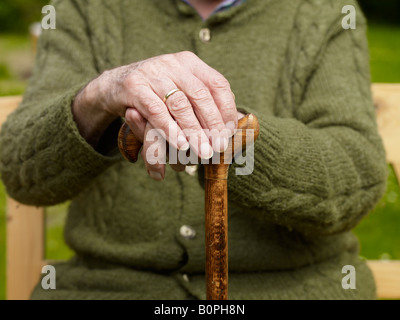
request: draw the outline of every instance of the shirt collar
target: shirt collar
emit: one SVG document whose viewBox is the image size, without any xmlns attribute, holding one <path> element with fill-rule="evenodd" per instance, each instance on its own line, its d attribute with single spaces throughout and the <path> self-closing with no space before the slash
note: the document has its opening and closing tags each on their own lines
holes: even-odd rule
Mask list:
<svg viewBox="0 0 400 320">
<path fill-rule="evenodd" d="M 224 0 L 224 1 L 220 3 L 216 9 L 215 9 L 211 15 L 211 16 L 216 13 L 219 12 L 226 10 L 232 7 L 237 6 L 246 1 L 247 0 Z M 191 6 L 192 6 L 189 1 L 190 0 L 180 0 Z"/>
</svg>

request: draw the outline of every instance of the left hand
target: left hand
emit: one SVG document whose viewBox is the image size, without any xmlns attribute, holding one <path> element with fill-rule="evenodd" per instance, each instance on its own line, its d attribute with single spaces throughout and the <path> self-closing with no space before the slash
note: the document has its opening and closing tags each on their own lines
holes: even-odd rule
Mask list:
<svg viewBox="0 0 400 320">
<path fill-rule="evenodd" d="M 147 141 L 144 145 L 141 154 L 143 159 L 147 158 L 146 155 L 148 154 L 152 155 L 155 150 L 166 154 L 158 154 L 156 155 L 158 159 L 168 159 L 169 149 L 173 147 L 168 145 L 165 139 L 161 138 L 157 135 L 158 139 L 153 139 L 152 135 L 149 136 L 149 132 L 156 132 L 151 130 L 154 129 L 150 123 L 145 121 L 138 112 L 134 109 L 131 110 L 135 113 L 135 117 L 137 117 L 138 121 L 141 125 L 136 128 L 136 134 L 139 134 L 140 136 L 144 136 Z M 156 163 L 154 164 L 147 164 L 147 170 L 150 176 L 155 180 L 160 181 L 164 180 L 165 174 L 165 163 Z M 179 162 L 179 156 L 176 157 L 178 163 L 169 163 L 172 169 L 177 172 L 182 172 L 186 170 L 186 165 Z M 239 120 L 245 116 L 244 114 L 238 111 L 237 114 Z M 178 152 L 175 148 L 173 152 Z M 149 159 L 148 158 L 146 162 L 148 163 Z"/>
</svg>

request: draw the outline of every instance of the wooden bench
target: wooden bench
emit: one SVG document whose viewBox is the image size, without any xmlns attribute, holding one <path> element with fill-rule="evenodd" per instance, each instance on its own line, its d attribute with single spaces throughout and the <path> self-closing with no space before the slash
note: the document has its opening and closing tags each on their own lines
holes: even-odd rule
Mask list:
<svg viewBox="0 0 400 320">
<path fill-rule="evenodd" d="M 28 299 L 34 286 L 39 282 L 42 266 L 47 264 L 44 258 L 44 250 L 45 246 L 44 239 L 45 230 L 44 225 L 44 208 L 29 207 L 20 204 L 8 197 L 6 210 L 7 214 L 7 298 L 11 300 L 22 299 Z M 387 154 L 388 163 L 392 164 L 398 178 L 400 182 L 400 84 L 373 84 L 374 97 L 377 108 L 377 119 L 380 133 L 383 139 Z M 384 299 L 400 299 L 400 261 L 367 261 L 372 270 L 377 284 L 378 297 Z M 4 122 L 6 118 L 21 102 L 21 96 L 0 98 L 0 125 Z"/>
</svg>

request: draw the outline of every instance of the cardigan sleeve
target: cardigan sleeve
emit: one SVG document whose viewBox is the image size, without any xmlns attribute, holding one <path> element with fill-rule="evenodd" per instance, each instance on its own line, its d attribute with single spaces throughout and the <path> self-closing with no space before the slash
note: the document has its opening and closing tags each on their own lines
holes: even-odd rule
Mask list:
<svg viewBox="0 0 400 320">
<path fill-rule="evenodd" d="M 268 116 L 255 112 L 249 106 L 242 106 L 248 111 L 256 114 L 260 121 L 260 134 L 254 150 L 254 170 L 251 175 L 244 176 L 236 175 L 237 165 L 231 166 L 228 187 L 230 200 L 255 216 L 306 234 L 316 235 L 333 234 L 352 229 L 374 206 L 383 194 L 386 182 L 386 168 L 385 153 L 377 129 L 374 106 L 372 101 L 370 89 L 368 46 L 365 33 L 366 29 L 365 20 L 358 16 L 357 30 L 345 30 L 341 28 L 339 17 L 335 17 L 336 28 L 330 27 L 326 34 L 322 35 L 324 41 L 317 56 L 311 56 L 306 52 L 301 53 L 304 59 L 312 60 L 313 66 L 308 73 L 304 72 L 304 65 L 293 72 L 291 82 L 294 105 L 293 118 L 283 118 L 276 116 Z M 310 37 L 308 46 L 312 48 L 314 39 Z M 300 54 L 297 59 L 302 60 Z"/>
<path fill-rule="evenodd" d="M 97 68 L 84 15 L 84 7 L 76 1 L 53 1 L 57 14 L 56 30 L 44 30 L 39 42 L 38 52 L 33 75 L 22 103 L 14 113 L 10 115 L 2 128 L 0 136 L 0 162 L 2 179 L 10 196 L 23 203 L 31 205 L 52 205 L 71 199 L 93 180 L 96 176 L 121 158 L 114 151 L 116 145 L 110 144 L 101 148 L 105 154 L 96 151 L 82 138 L 73 119 L 71 106 L 75 96 L 89 81 L 98 75 Z M 115 135 L 115 123 L 108 134 Z M 117 141 L 116 137 L 108 141 Z"/>
</svg>

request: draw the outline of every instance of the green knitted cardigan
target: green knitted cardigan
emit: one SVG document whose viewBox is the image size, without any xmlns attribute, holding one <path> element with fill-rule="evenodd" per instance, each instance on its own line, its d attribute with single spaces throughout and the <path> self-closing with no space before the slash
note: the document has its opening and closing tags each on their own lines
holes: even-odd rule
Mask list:
<svg viewBox="0 0 400 320">
<path fill-rule="evenodd" d="M 242 5 L 202 21 L 193 8 L 179 0 L 71 0 L 53 2 L 57 12 L 57 30 L 46 30 L 41 38 L 34 74 L 21 106 L 9 118 L 1 130 L 1 174 L 9 194 L 22 203 L 45 206 L 72 200 L 65 229 L 65 241 L 77 254 L 72 260 L 57 265 L 57 290 L 44 291 L 38 286 L 32 295 L 33 299 L 184 299 L 190 297 L 205 299 L 204 192 L 197 177 L 167 169 L 165 182 L 159 183 L 149 179 L 142 160 L 134 166 L 123 160 L 116 148 L 116 136 L 121 120 L 111 125 L 96 152 L 80 135 L 71 114 L 71 104 L 78 91 L 90 80 L 105 70 L 162 54 L 190 50 L 230 80 L 239 107 L 257 115 L 260 120 L 260 136 L 255 146 L 253 175 L 235 176 L 236 164 L 232 166 L 229 179 L 229 294 L 231 299 L 369 299 L 375 297 L 374 281 L 366 263 L 358 259 L 358 241 L 351 230 L 374 206 L 384 192 L 386 177 L 385 155 L 377 130 L 370 88 L 368 47 L 365 33 L 367 24 L 354 0 L 248 0 Z M 357 8 L 357 30 L 342 29 L 342 6 L 352 4 Z M 356 290 L 342 289 L 342 267 L 351 264 L 356 268 Z M 187 239 L 179 231 L 184 224 L 196 231 L 195 238 Z M 210 28 L 211 42 L 202 42 L 198 32 L 203 28 Z"/>
</svg>

